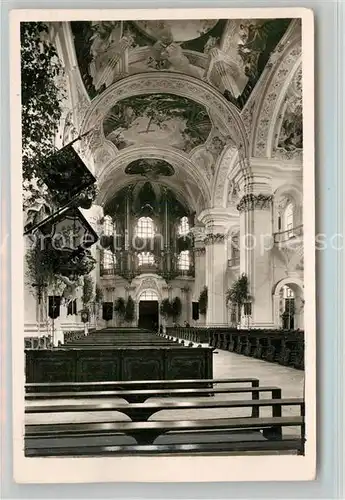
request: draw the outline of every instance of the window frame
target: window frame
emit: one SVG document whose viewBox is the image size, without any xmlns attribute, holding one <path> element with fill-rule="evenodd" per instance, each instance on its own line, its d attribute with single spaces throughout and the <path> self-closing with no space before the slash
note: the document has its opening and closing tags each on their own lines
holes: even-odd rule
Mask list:
<svg viewBox="0 0 345 500">
<path fill-rule="evenodd" d="M 179 271 L 189 271 L 191 267 L 191 258 L 190 251 L 188 250 L 183 250 L 179 253 L 178 258 L 178 260 L 177 267 Z"/>
<path fill-rule="evenodd" d="M 140 217 L 137 221 L 137 223 L 135 227 L 135 236 L 139 238 L 147 239 L 151 239 L 154 238 L 155 234 L 155 227 L 153 219 L 150 217 Z"/>
</svg>

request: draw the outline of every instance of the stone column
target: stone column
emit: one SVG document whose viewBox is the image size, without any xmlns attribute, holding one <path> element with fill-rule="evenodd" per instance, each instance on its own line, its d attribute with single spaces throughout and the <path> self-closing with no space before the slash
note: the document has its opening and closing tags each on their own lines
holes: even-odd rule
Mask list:
<svg viewBox="0 0 345 500">
<path fill-rule="evenodd" d="M 240 213 L 240 274 L 245 273 L 249 279 L 250 294 L 252 298 L 252 314 L 250 324 L 251 327 L 262 328 L 274 328 L 272 287 L 273 283 L 272 248 L 273 244 L 272 225 L 272 196 L 265 191 L 265 193 L 252 193 L 244 195 L 237 207 Z M 243 326 L 248 326 L 247 321 L 243 319 Z"/>
<path fill-rule="evenodd" d="M 206 318 L 206 326 L 219 325 L 228 325 L 228 319 L 226 303 L 227 274 L 227 241 L 229 228 L 235 223 L 238 218 L 238 214 L 233 213 L 231 209 L 214 208 L 203 211 L 198 217 L 201 222 L 205 224 L 205 228 L 206 236 L 204 240 L 206 251 L 205 255 L 206 273 L 206 284 L 208 291 L 208 302 Z"/>
<path fill-rule="evenodd" d="M 195 225 L 193 229 L 194 237 L 194 268 L 195 274 L 194 287 L 193 300 L 198 301 L 200 293 L 205 285 L 206 281 L 205 264 L 205 253 L 206 253 L 204 241 L 205 237 L 205 228 L 199 225 Z"/>
<path fill-rule="evenodd" d="M 196 242 L 194 248 L 194 255 L 195 277 L 194 282 L 193 301 L 198 303 L 200 294 L 204 287 L 206 282 L 205 261 L 205 257 L 206 251 L 205 246 L 203 242 Z M 199 314 L 198 324 L 204 324 L 204 316 Z"/>
<path fill-rule="evenodd" d="M 168 205 L 167 192 L 164 188 L 164 211 L 163 234 L 164 245 L 163 252 L 164 252 L 163 267 L 164 271 L 169 273 L 171 270 L 171 256 L 170 249 L 171 251 L 170 238 L 170 226 L 169 209 Z"/>
<path fill-rule="evenodd" d="M 218 233 L 210 233 L 205 239 L 206 255 L 206 284 L 208 291 L 208 302 L 206 318 L 206 326 L 217 325 L 227 325 L 227 314 L 225 297 L 226 287 L 227 254 L 227 250 L 225 242 L 225 234 L 216 232 Z"/>
<path fill-rule="evenodd" d="M 129 277 L 131 276 L 132 270 L 132 230 L 131 207 L 131 191 L 128 187 L 126 194 L 126 202 L 125 200 L 126 205 L 125 226 L 125 241 L 126 263 L 126 269 Z"/>
</svg>

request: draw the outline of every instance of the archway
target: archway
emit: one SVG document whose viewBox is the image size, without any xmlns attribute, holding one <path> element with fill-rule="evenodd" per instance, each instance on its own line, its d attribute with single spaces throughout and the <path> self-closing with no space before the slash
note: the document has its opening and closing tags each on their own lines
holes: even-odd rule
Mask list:
<svg viewBox="0 0 345 500">
<path fill-rule="evenodd" d="M 277 326 L 286 329 L 295 330 L 297 329 L 304 330 L 304 294 L 302 281 L 298 278 L 288 277 L 277 283 L 274 292 L 274 306 L 275 322 Z"/>
<path fill-rule="evenodd" d="M 139 297 L 139 312 L 138 327 L 152 331 L 158 331 L 159 325 L 159 298 L 157 294 L 154 290 L 144 290 Z"/>
</svg>

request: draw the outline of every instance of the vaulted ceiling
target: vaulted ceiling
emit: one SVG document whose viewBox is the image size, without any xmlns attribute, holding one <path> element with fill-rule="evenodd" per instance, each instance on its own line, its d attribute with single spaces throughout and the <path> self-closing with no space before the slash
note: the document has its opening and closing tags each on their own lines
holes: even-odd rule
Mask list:
<svg viewBox="0 0 345 500">
<path fill-rule="evenodd" d="M 224 187 L 225 177 L 220 177 L 220 163 L 225 152 L 233 148 L 240 150 L 249 139 L 252 132 L 253 110 L 267 79 L 274 57 L 282 51 L 295 26 L 295 21 L 288 19 L 215 19 L 211 20 L 90 21 L 69 23 L 83 89 L 88 98 L 84 97 L 93 117 L 84 121 L 84 130 L 93 129 L 92 146 L 95 170 L 100 190 L 99 202 L 106 206 L 111 206 L 113 198 L 125 187 L 149 182 L 174 191 L 176 195 L 187 200 L 187 205 L 195 211 L 208 205 L 218 185 L 220 192 Z M 290 84 L 289 91 L 290 101 L 281 111 L 282 118 L 277 133 L 277 149 L 293 151 L 302 149 L 302 119 L 300 89 Z"/>
<path fill-rule="evenodd" d="M 110 86 L 113 82 L 131 74 L 152 71 L 166 70 L 184 73 L 206 81 L 223 93 L 240 108 L 245 104 L 272 53 L 289 26 L 291 19 L 239 19 L 231 20 L 175 20 L 71 22 L 77 57 L 82 77 L 90 97 L 93 98 Z M 120 57 L 127 50 L 126 63 Z"/>
</svg>

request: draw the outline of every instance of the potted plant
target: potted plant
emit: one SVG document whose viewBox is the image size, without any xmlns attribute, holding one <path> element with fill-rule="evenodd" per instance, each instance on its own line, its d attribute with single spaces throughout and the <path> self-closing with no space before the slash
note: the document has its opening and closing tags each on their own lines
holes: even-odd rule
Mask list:
<svg viewBox="0 0 345 500">
<path fill-rule="evenodd" d="M 245 306 L 245 314 L 248 318 L 251 314 L 251 297 L 249 293 L 249 285 L 248 278 L 244 272 L 232 285 L 228 290 L 226 296 L 227 303 L 231 304 L 237 308 L 238 320 L 240 321 L 242 311 L 242 307 Z"/>
<path fill-rule="evenodd" d="M 180 298 L 176 296 L 173 301 L 171 305 L 171 313 L 174 323 L 178 319 L 181 313 L 182 308 L 182 304 Z"/>
<path fill-rule="evenodd" d="M 126 305 L 125 301 L 122 297 L 118 297 L 115 302 L 114 309 L 121 323 L 125 315 L 126 311 Z"/>
<path fill-rule="evenodd" d="M 132 323 L 132 322 L 135 318 L 135 304 L 131 296 L 129 296 L 126 303 L 125 312 L 124 318 L 127 323 Z"/>
<path fill-rule="evenodd" d="M 165 318 L 166 321 L 171 315 L 171 312 L 172 308 L 171 304 L 168 298 L 166 298 L 162 300 L 160 307 L 160 311 L 161 315 Z"/>
</svg>

